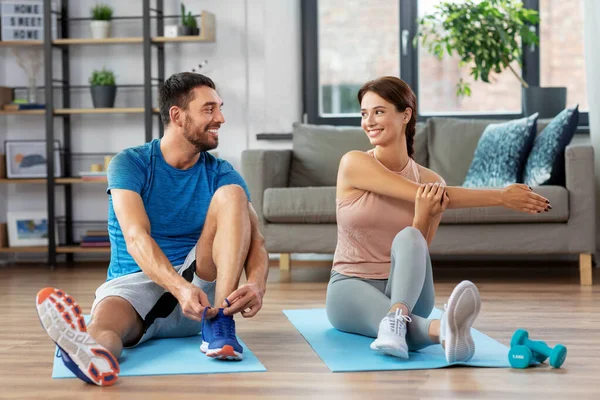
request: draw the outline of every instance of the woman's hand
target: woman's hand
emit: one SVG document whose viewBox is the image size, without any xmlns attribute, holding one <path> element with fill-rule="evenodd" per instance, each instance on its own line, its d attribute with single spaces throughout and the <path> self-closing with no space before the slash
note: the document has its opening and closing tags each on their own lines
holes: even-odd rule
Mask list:
<svg viewBox="0 0 600 400">
<path fill-rule="evenodd" d="M 532 214 L 541 213 L 539 212 L 547 211 L 552 208 L 548 200 L 544 197 L 538 194 L 534 193 L 530 187 L 524 184 L 511 184 L 502 190 L 502 204 L 504 207 Z"/>
<path fill-rule="evenodd" d="M 415 200 L 415 219 L 421 221 L 428 221 L 432 218 L 435 217 L 445 210 L 449 201 L 448 196 L 445 192 L 445 187 L 438 182 L 434 183 L 421 184 L 418 189 Z"/>
<path fill-rule="evenodd" d="M 433 220 L 441 215 L 448 205 L 449 199 L 448 194 L 446 193 L 444 185 L 439 183 L 435 183 L 421 184 L 418 189 L 415 199 L 415 214 L 412 226 L 420 231 L 425 239 L 427 239 L 430 227 Z"/>
</svg>

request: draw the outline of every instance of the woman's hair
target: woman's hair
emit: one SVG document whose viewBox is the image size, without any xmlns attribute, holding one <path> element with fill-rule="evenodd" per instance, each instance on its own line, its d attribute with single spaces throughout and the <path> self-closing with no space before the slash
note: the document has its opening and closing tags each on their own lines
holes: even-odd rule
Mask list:
<svg viewBox="0 0 600 400">
<path fill-rule="evenodd" d="M 411 118 L 407 125 L 406 134 L 406 138 L 407 150 L 409 157 L 413 157 L 414 150 L 413 148 L 414 138 L 416 131 L 416 125 L 417 105 L 416 96 L 407 83 L 397 77 L 389 76 L 385 76 L 377 79 L 366 82 L 358 91 L 358 100 L 360 104 L 365 93 L 370 92 L 374 92 L 387 101 L 395 105 L 398 112 L 402 112 L 408 107 L 412 109 Z"/>
</svg>

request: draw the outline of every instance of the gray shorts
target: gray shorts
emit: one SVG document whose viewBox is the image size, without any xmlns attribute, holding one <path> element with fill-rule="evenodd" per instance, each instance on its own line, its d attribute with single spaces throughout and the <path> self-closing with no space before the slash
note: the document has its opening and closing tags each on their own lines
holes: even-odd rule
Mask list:
<svg viewBox="0 0 600 400">
<path fill-rule="evenodd" d="M 186 318 L 181 311 L 181 307 L 175 297 L 153 281 L 142 271 L 113 279 L 104 283 L 96 290 L 94 302 L 92 306 L 92 315 L 97 304 L 105 298 L 111 296 L 121 297 L 130 303 L 144 322 L 144 334 L 134 346 L 153 338 L 182 337 L 197 335 L 201 329 L 201 322 Z M 195 274 L 195 254 L 196 248 L 195 245 L 186 258 L 183 264 L 175 267 L 175 270 L 187 280 L 205 292 L 211 304 L 214 303 L 216 281 L 208 282 L 201 279 Z"/>
</svg>

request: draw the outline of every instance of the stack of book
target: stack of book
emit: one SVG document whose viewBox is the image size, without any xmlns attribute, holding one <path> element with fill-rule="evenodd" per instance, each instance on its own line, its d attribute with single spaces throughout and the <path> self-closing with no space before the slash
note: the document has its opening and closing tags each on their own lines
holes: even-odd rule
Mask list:
<svg viewBox="0 0 600 400">
<path fill-rule="evenodd" d="M 11 104 L 6 104 L 2 105 L 2 110 L 5 111 L 15 111 L 34 110 L 45 109 L 45 104 L 41 104 L 29 103 L 25 104 L 17 103 L 9 103 Z"/>
<path fill-rule="evenodd" d="M 93 172 L 89 171 L 82 171 L 78 174 L 82 177 L 82 181 L 94 181 L 103 182 L 107 180 L 107 175 L 106 171 Z"/>
<path fill-rule="evenodd" d="M 88 230 L 82 238 L 80 245 L 82 247 L 110 247 L 110 243 L 108 233 L 108 231 L 104 230 Z"/>
</svg>

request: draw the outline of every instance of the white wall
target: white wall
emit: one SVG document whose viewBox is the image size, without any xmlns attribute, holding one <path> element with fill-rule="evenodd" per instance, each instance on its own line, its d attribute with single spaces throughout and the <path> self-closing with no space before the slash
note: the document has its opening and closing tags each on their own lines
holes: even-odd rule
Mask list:
<svg viewBox="0 0 600 400">
<path fill-rule="evenodd" d="M 221 130 L 218 154 L 239 169 L 242 150 L 247 148 L 290 147 L 290 143 L 256 141 L 255 134 L 263 132 L 290 132 L 292 123 L 301 119 L 300 0 L 222 0 L 217 2 L 201 1 L 186 1 L 188 9 L 197 15 L 204 9 L 216 15 L 216 43 L 198 43 L 166 44 L 166 75 L 190 69 L 205 58 L 209 61 L 203 72 L 215 81 L 219 93 L 225 103 L 224 113 L 226 121 Z M 144 143 L 143 115 L 108 114 L 72 116 L 72 152 L 116 152 L 126 147 Z M 143 54 L 141 45 L 124 45 L 70 46 L 71 83 L 85 85 L 93 69 L 105 67 L 115 70 L 118 84 L 143 84 Z M 103 185 L 73 185 L 75 195 L 74 216 L 75 220 L 94 220 L 105 219 L 107 214 L 107 201 Z M 41 185 L 9 185 L 0 189 L 0 201 L 11 211 L 46 208 L 45 186 Z M 44 138 L 44 116 L 8 116 L 0 120 L 0 130 L 6 139 L 26 139 Z M 0 49 L 0 85 L 26 86 L 26 76 L 16 63 L 9 49 Z M 143 88 L 135 89 L 119 89 L 115 106 L 143 107 Z M 113 24 L 113 36 L 141 36 L 141 21 L 115 20 Z M 128 2 L 115 0 L 106 0 L 115 10 L 115 15 L 142 15 L 141 1 Z M 89 10 L 96 0 L 69 0 L 70 16 L 89 16 Z M 71 93 L 72 107 L 92 107 L 89 89 L 73 89 Z M 73 22 L 70 26 L 72 37 L 90 37 L 88 22 Z M 166 0 L 165 6 L 167 15 L 179 14 L 179 1 Z M 62 188 L 57 188 L 57 215 L 64 214 Z M 58 79 L 60 71 L 59 52 L 55 50 L 54 74 Z M 61 139 L 61 123 L 57 117 L 55 136 Z M 157 117 L 154 124 L 156 138 L 158 134 Z M 39 85 L 43 85 L 43 70 L 39 78 Z M 5 220 L 4 211 L 0 206 L 1 219 Z M 153 72 L 155 77 L 156 70 L 154 61 Z"/>
</svg>

